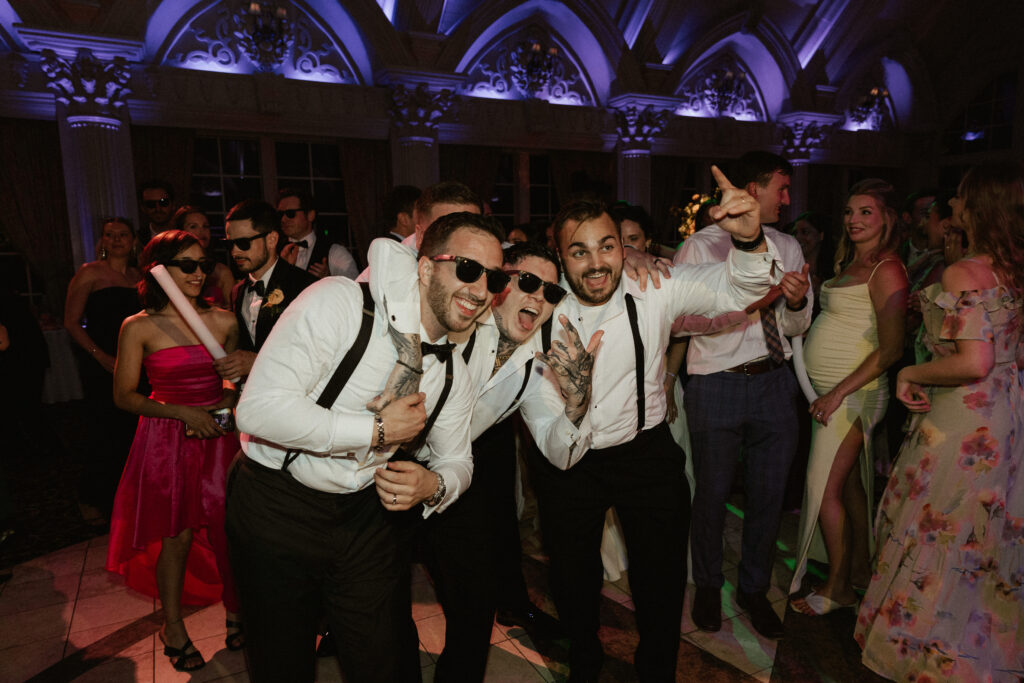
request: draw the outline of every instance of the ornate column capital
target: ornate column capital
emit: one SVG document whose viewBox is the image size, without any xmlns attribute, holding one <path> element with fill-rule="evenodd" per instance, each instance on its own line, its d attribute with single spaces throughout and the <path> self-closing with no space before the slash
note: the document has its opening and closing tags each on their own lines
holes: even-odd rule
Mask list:
<svg viewBox="0 0 1024 683">
<path fill-rule="evenodd" d="M 436 128 L 445 115 L 454 109 L 457 99 L 453 91 L 448 89 L 432 92 L 425 83 L 420 83 L 412 91 L 403 84 L 394 85 L 390 90 L 390 103 L 389 110 L 400 141 L 415 141 L 433 144 L 436 140 Z"/>
<path fill-rule="evenodd" d="M 131 74 L 126 60 L 119 55 L 106 62 L 95 57 L 89 48 L 80 48 L 73 60 L 62 57 L 52 50 L 46 49 L 42 51 L 41 67 L 47 78 L 47 88 L 53 91 L 58 102 L 65 105 L 68 124 L 72 127 L 97 126 L 115 130 L 121 127 L 121 112 L 131 91 L 127 86 Z"/>
<path fill-rule="evenodd" d="M 649 153 L 652 141 L 664 130 L 668 120 L 669 110 L 656 110 L 653 105 L 648 105 L 641 109 L 632 103 L 613 110 L 616 118 L 616 131 L 621 152 L 626 154 L 633 153 Z"/>
<path fill-rule="evenodd" d="M 783 137 L 783 154 L 792 161 L 799 162 L 809 161 L 812 150 L 822 147 L 829 137 L 838 123 L 842 120 L 842 116 L 812 112 L 792 112 L 778 117 L 778 121 Z"/>
</svg>

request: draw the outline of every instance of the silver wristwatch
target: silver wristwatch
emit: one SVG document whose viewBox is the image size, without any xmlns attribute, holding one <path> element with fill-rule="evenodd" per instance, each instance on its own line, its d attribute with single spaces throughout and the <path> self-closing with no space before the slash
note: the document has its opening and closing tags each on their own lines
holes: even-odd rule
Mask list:
<svg viewBox="0 0 1024 683">
<path fill-rule="evenodd" d="M 439 504 L 443 499 L 446 493 L 446 485 L 443 476 L 438 472 L 434 472 L 438 480 L 438 487 L 432 496 L 428 499 L 424 501 L 424 504 L 429 507 L 433 507 Z"/>
</svg>

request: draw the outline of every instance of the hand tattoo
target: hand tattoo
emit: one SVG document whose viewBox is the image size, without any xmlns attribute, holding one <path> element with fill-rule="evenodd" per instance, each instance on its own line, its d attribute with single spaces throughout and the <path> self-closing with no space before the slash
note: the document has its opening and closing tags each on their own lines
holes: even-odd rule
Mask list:
<svg viewBox="0 0 1024 683">
<path fill-rule="evenodd" d="M 570 323 L 564 323 L 573 351 L 560 341 L 556 340 L 552 341 L 552 349 L 546 354 L 541 354 L 540 359 L 552 369 L 566 403 L 565 415 L 577 426 L 581 423 L 589 405 L 594 356 L 586 351 L 574 326 Z"/>
</svg>

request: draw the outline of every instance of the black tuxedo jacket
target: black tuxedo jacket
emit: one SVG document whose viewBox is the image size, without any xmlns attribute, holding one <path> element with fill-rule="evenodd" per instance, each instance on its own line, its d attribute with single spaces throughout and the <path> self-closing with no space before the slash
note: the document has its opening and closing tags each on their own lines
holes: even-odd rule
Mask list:
<svg viewBox="0 0 1024 683">
<path fill-rule="evenodd" d="M 238 349 L 258 352 L 281 312 L 308 286 L 317 280 L 312 275 L 278 258 L 266 288 L 265 299 L 276 289 L 280 289 L 284 297 L 282 302 L 273 307 L 261 306 L 256 325 L 256 339 L 251 338 L 241 312 L 243 297 L 248 280 L 247 276 L 238 282 L 232 290 L 232 307 L 235 313 L 239 329 Z"/>
</svg>

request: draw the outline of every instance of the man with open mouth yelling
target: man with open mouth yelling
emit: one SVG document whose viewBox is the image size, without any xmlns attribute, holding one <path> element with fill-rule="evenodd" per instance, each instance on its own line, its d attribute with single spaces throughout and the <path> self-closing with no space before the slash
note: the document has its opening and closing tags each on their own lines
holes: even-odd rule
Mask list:
<svg viewBox="0 0 1024 683">
<path fill-rule="evenodd" d="M 542 245 L 523 243 L 505 249 L 503 271 L 507 284 L 495 296 L 490 312 L 460 335 L 449 335 L 468 366 L 476 394 L 470 431 L 473 440 L 474 470 L 472 486 L 442 514 L 429 518 L 422 529 L 427 564 L 446 616 L 445 644 L 435 670 L 435 681 L 483 681 L 496 609 L 500 623 L 524 627 L 538 641 L 558 634 L 556 621 L 530 602 L 521 571 L 521 551 L 514 497 L 516 461 L 514 423 L 506 418 L 515 413 L 529 384 L 543 379 L 534 369 L 535 355 L 544 348 L 538 332 L 550 318 L 555 306 L 564 296 L 555 255 Z M 376 296 L 388 299 L 392 311 L 414 310 L 416 293 L 400 286 L 417 261 L 409 248 L 387 239 L 378 239 L 370 247 L 370 285 Z M 473 301 L 457 289 L 450 302 L 440 290 L 427 293 L 431 307 L 464 319 L 474 314 Z M 400 314 L 391 320 L 401 363 L 395 369 L 415 379 L 415 372 L 405 367 L 415 361 L 402 353 L 402 349 L 415 346 L 408 321 Z M 400 377 L 394 385 L 408 387 L 406 377 Z M 462 276 L 472 275 L 462 261 Z M 425 244 L 420 263 L 429 257 Z M 454 262 L 455 276 L 459 275 L 460 262 Z"/>
</svg>

